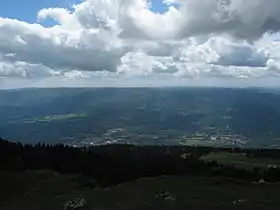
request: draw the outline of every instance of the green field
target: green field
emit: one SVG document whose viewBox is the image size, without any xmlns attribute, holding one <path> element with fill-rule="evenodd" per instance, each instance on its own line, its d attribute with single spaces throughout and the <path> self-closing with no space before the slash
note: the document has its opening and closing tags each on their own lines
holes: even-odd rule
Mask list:
<svg viewBox="0 0 280 210">
<path fill-rule="evenodd" d="M 12 172 L 0 174 L 0 210 L 62 210 L 65 204 L 69 201 L 77 199 L 84 199 L 86 203 L 81 210 L 111 210 L 120 209 L 124 210 L 161 209 L 165 210 L 176 209 L 189 210 L 187 209 L 203 210 L 246 209 L 262 209 L 279 210 L 279 200 L 280 186 L 277 184 L 256 185 L 251 183 L 230 179 L 221 178 L 185 177 L 174 177 L 170 176 L 154 178 L 143 178 L 135 181 L 104 189 L 96 187 L 93 181 L 83 176 L 71 175 L 63 175 L 50 171 L 28 171 L 19 173 Z"/>
<path fill-rule="evenodd" d="M 45 122 L 58 121 L 65 120 L 69 120 L 79 118 L 83 118 L 87 116 L 84 114 L 75 113 L 71 113 L 69 114 L 59 115 L 55 115 L 40 117 L 32 119 L 28 119 L 24 120 L 24 123 L 30 123 Z"/>
<path fill-rule="evenodd" d="M 207 161 L 216 161 L 221 164 L 230 165 L 234 165 L 235 167 L 248 169 L 252 169 L 255 167 L 262 168 L 266 168 L 273 165 L 274 166 L 279 167 L 280 165 L 280 160 L 276 160 L 271 158 L 251 158 L 246 156 L 246 154 L 240 153 L 219 152 L 217 153 L 213 152 L 203 155 L 200 159 L 200 160 Z"/>
</svg>

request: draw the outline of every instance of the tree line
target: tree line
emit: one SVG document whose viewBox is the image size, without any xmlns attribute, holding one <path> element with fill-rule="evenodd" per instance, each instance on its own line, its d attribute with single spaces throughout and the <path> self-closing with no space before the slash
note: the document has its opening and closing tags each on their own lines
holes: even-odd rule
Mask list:
<svg viewBox="0 0 280 210">
<path fill-rule="evenodd" d="M 14 143 L 0 138 L 0 171 L 8 170 L 17 171 L 40 169 L 50 169 L 62 173 L 71 173 L 82 174 L 91 177 L 102 186 L 115 185 L 142 177 L 152 177 L 164 175 L 195 176 L 210 176 L 227 177 L 253 181 L 257 181 L 262 178 L 268 181 L 280 181 L 280 169 L 276 168 L 268 168 L 265 170 L 256 169 L 252 170 L 239 169 L 233 166 L 220 164 L 215 161 L 201 161 L 199 158 L 204 154 L 211 152 L 227 151 L 230 152 L 244 152 L 251 157 L 267 157 L 280 158 L 280 151 L 276 150 L 255 150 L 251 149 L 243 150 L 238 148 L 234 149 L 198 147 L 164 146 L 148 146 L 126 145 L 107 145 L 82 148 L 76 148 L 61 144 L 57 145 L 51 145 L 41 144 L 31 145 L 19 143 Z"/>
</svg>

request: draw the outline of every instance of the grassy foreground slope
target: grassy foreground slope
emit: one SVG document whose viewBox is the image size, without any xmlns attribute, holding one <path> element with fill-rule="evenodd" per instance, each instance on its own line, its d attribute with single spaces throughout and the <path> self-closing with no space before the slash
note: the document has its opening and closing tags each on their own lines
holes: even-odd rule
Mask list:
<svg viewBox="0 0 280 210">
<path fill-rule="evenodd" d="M 207 209 L 279 209 L 280 177 L 280 170 L 279 166 L 271 167 L 269 166 L 280 160 L 280 150 L 231 149 L 221 148 L 193 147 L 170 147 L 123 145 L 103 145 L 86 148 L 77 148 L 64 145 L 24 145 L 20 143 L 14 143 L 4 140 L 0 140 L 0 210 L 69 210 L 73 209 L 88 210 L 97 210 L 124 209 L 130 210 L 151 209 L 194 209 L 198 210 Z M 239 161 L 246 163 L 246 167 L 238 167 L 231 161 Z M 266 168 L 254 164 L 259 161 L 268 165 Z M 262 179 L 266 180 L 261 183 L 257 182 Z"/>
<path fill-rule="evenodd" d="M 261 169 L 265 169 L 268 167 L 272 167 L 279 168 L 280 166 L 280 161 L 279 159 L 269 158 L 258 158 L 254 157 L 254 158 L 250 157 L 245 153 L 240 153 L 220 152 L 212 152 L 202 155 L 199 159 L 199 160 L 206 161 L 216 161 L 220 164 L 227 165 L 233 165 L 238 168 L 244 168 L 242 169 L 252 170 L 256 167 Z"/>
<path fill-rule="evenodd" d="M 79 198 L 85 200 L 84 206 L 77 209 L 91 210 L 102 209 L 106 210 L 125 209 L 129 210 L 156 209 L 182 209 L 186 210 L 191 209 L 199 210 L 222 209 L 255 209 L 279 209 L 279 201 L 280 185 L 276 184 L 267 184 L 259 185 L 248 182 L 240 181 L 233 179 L 220 178 L 188 177 L 171 176 L 152 178 L 143 178 L 116 186 L 107 188 L 101 188 L 95 187 L 94 182 L 86 177 L 75 175 L 63 175 L 52 171 L 42 170 L 36 170 L 32 171 L 0 173 L 0 210 L 57 210 L 64 209 L 65 204 L 69 201 Z"/>
</svg>

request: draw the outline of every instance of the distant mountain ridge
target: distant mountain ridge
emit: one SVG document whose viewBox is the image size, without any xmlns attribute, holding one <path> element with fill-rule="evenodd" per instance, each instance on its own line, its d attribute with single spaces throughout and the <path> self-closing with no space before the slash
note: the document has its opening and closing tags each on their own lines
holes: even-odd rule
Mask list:
<svg viewBox="0 0 280 210">
<path fill-rule="evenodd" d="M 31 143 L 42 141 L 49 143 L 56 143 L 85 144 L 111 142 L 146 144 L 177 144 L 221 146 L 221 145 L 232 146 L 278 147 L 278 140 L 280 133 L 280 91 L 276 89 L 246 88 L 235 89 L 231 88 L 213 88 L 176 87 L 172 88 L 59 88 L 7 90 L 0 90 L 0 135 L 11 140 Z"/>
</svg>

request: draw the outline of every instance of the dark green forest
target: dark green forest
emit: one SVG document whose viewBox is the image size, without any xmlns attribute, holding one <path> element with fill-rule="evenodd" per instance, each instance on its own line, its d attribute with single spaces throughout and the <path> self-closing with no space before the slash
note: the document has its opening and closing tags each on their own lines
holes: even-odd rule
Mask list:
<svg viewBox="0 0 280 210">
<path fill-rule="evenodd" d="M 250 181 L 257 181 L 262 178 L 268 181 L 273 182 L 280 181 L 280 169 L 269 167 L 265 169 L 254 168 L 253 170 L 239 169 L 233 166 L 220 164 L 215 161 L 201 161 L 199 158 L 204 154 L 215 151 L 218 152 L 225 151 L 233 153 L 245 153 L 252 158 L 267 158 L 280 159 L 280 151 L 263 149 L 259 150 L 249 149 L 245 150 L 237 149 L 211 148 L 205 147 L 155 146 L 114 145 L 99 146 L 84 148 L 75 148 L 63 145 L 48 145 L 42 144 L 32 145 L 17 143 L 12 143 L 5 140 L 0 140 L 0 170 L 5 171 L 19 171 L 45 169 L 50 169 L 62 173 L 82 174 L 92 178 L 101 186 L 108 186 L 130 181 L 142 177 L 157 177 L 163 175 L 222 177 L 227 177 Z"/>
</svg>

